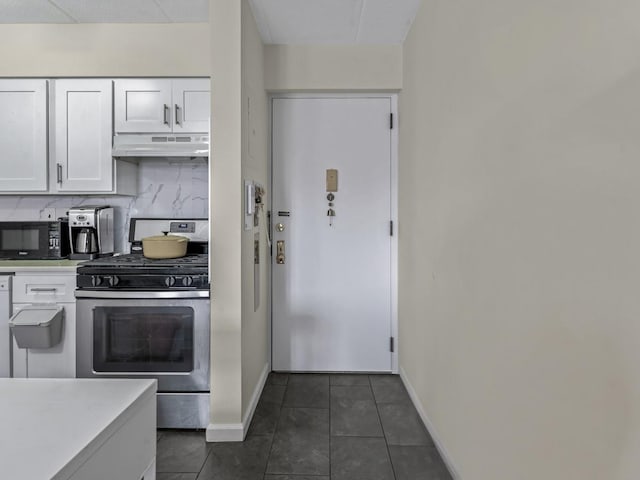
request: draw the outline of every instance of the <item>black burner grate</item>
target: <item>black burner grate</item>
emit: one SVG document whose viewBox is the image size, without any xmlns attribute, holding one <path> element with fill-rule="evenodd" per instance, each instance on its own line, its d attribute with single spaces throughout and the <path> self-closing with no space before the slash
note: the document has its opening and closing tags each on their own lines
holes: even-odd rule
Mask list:
<svg viewBox="0 0 640 480">
<path fill-rule="evenodd" d="M 187 265 L 192 266 L 208 266 L 208 255 L 204 254 L 189 255 L 184 257 L 169 259 L 150 259 L 138 254 L 125 254 L 111 257 L 103 257 L 81 264 L 84 266 L 89 266 L 93 267 L 104 266 L 114 268 L 158 267 L 165 267 L 169 269 L 173 267 L 179 267 Z"/>
</svg>

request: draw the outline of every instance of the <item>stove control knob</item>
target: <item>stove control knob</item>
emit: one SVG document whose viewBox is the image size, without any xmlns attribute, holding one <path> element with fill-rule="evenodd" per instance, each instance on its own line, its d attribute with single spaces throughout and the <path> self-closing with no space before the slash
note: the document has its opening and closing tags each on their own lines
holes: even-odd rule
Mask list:
<svg viewBox="0 0 640 480">
<path fill-rule="evenodd" d="M 193 278 L 189 276 L 186 276 L 182 278 L 182 282 L 183 286 L 188 287 L 190 287 L 193 283 Z"/>
<path fill-rule="evenodd" d="M 114 287 L 118 285 L 120 278 L 114 275 L 108 277 L 108 283 L 110 287 Z"/>
<path fill-rule="evenodd" d="M 99 276 L 95 275 L 91 277 L 91 283 L 93 287 L 100 286 L 103 282 L 103 278 Z"/>
<path fill-rule="evenodd" d="M 167 287 L 171 287 L 175 285 L 176 281 L 175 277 L 171 276 L 165 278 L 165 282 L 164 282 Z"/>
</svg>

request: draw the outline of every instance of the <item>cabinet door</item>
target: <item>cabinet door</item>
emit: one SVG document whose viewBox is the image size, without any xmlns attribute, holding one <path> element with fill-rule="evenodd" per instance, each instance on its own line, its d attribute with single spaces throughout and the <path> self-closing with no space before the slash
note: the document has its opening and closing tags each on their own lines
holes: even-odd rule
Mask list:
<svg viewBox="0 0 640 480">
<path fill-rule="evenodd" d="M 165 79 L 120 79 L 115 81 L 114 100 L 115 128 L 116 133 L 168 133 L 172 131 L 172 103 L 171 80 Z"/>
<path fill-rule="evenodd" d="M 0 191 L 16 191 L 43 192 L 47 191 L 47 80 L 0 80 L 0 153 Z"/>
<path fill-rule="evenodd" d="M 209 133 L 210 105 L 210 79 L 173 79 L 173 119 L 174 125 L 173 129 L 175 133 Z"/>
<path fill-rule="evenodd" d="M 54 180 L 57 186 L 56 190 L 63 192 L 79 191 L 106 192 L 113 190 L 112 127 L 112 84 L 111 80 L 88 79 L 80 80 L 55 80 L 55 137 Z"/>
<path fill-rule="evenodd" d="M 14 338 L 13 343 L 13 370 L 15 378 L 75 378 L 75 358 L 76 354 L 75 341 L 76 319 L 75 303 L 59 304 L 64 309 L 64 313 L 61 342 L 52 348 L 46 349 L 19 349 Z M 29 304 L 14 304 L 13 310 L 14 314 Z"/>
</svg>

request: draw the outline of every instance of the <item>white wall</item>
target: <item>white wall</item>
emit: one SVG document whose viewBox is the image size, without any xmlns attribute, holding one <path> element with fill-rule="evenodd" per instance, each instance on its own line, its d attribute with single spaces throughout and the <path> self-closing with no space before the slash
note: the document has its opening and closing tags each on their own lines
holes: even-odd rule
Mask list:
<svg viewBox="0 0 640 480">
<path fill-rule="evenodd" d="M 631 480 L 640 477 L 640 297 L 637 290 L 640 267 L 639 160 L 640 36 L 640 4 L 634 0 L 596 1 L 432 0 L 424 3 L 404 46 L 404 84 L 400 107 L 400 362 L 438 436 L 463 480 L 532 480 L 536 479 Z"/>
<path fill-rule="evenodd" d="M 206 76 L 210 75 L 209 48 L 209 23 L 190 23 L 182 24 L 0 24 L 0 76 L 43 76 L 47 77 L 66 76 Z"/>
<path fill-rule="evenodd" d="M 211 270 L 212 294 L 211 309 L 212 323 L 211 364 L 212 368 L 211 423 L 207 431 L 207 440 L 237 440 L 242 421 L 242 210 L 241 160 L 242 156 L 242 107 L 241 42 L 242 28 L 241 3 L 236 0 L 209 0 L 212 93 L 211 128 L 212 141 L 210 158 L 211 172 Z"/>
<path fill-rule="evenodd" d="M 207 431 L 208 441 L 237 441 L 243 439 L 254 405 L 252 401 L 259 394 L 269 361 L 269 283 L 268 252 L 264 239 L 264 218 L 261 218 L 261 228 L 243 231 L 243 182 L 245 178 L 258 181 L 268 188 L 267 99 L 264 89 L 262 44 L 247 0 L 210 0 L 212 64 L 212 133 L 213 143 L 211 159 L 212 173 L 211 205 L 212 239 L 212 422 Z M 253 287 L 254 263 L 254 236 L 260 233 L 262 269 L 260 273 L 262 302 L 259 309 L 254 312 Z"/>
<path fill-rule="evenodd" d="M 340 91 L 391 90 L 399 90 L 402 85 L 402 47 L 397 45 L 268 45 L 264 47 L 265 81 L 266 91 L 315 91 L 336 90 Z"/>
<path fill-rule="evenodd" d="M 248 0 L 242 0 L 242 178 L 258 182 L 267 189 L 266 202 L 264 206 L 264 215 L 259 215 L 259 226 L 242 233 L 242 403 L 243 419 L 248 422 L 255 394 L 260 393 L 263 372 L 267 371 L 270 363 L 270 343 L 271 339 L 270 318 L 270 263 L 271 259 L 267 242 L 266 211 L 270 209 L 271 202 L 270 179 L 270 159 L 268 147 L 268 101 L 264 83 L 264 67 L 263 46 Z M 260 266 L 259 271 L 260 297 L 259 308 L 254 311 L 254 241 L 257 234 L 260 246 Z"/>
</svg>

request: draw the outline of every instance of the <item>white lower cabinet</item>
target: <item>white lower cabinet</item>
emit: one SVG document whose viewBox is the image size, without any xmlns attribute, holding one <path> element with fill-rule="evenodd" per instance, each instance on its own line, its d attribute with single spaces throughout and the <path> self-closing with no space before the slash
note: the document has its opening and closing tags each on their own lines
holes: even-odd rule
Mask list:
<svg viewBox="0 0 640 480">
<path fill-rule="evenodd" d="M 65 302 L 55 301 L 55 294 L 50 293 L 58 286 L 65 286 L 75 283 L 75 273 L 68 275 L 34 275 L 22 276 L 16 274 L 14 282 L 16 286 L 13 307 L 13 314 L 28 306 L 35 305 L 56 305 L 63 308 L 62 340 L 56 345 L 47 349 L 29 349 L 19 348 L 14 338 L 13 340 L 13 378 L 75 378 L 76 334 L 76 319 L 75 300 L 73 296 L 73 289 L 69 292 L 62 292 L 61 299 Z M 35 296 L 29 298 L 30 302 L 25 302 L 25 298 L 21 294 L 22 289 L 29 292 L 35 292 Z M 34 279 L 39 278 L 40 286 Z M 20 303 L 21 299 L 24 303 Z"/>
</svg>

